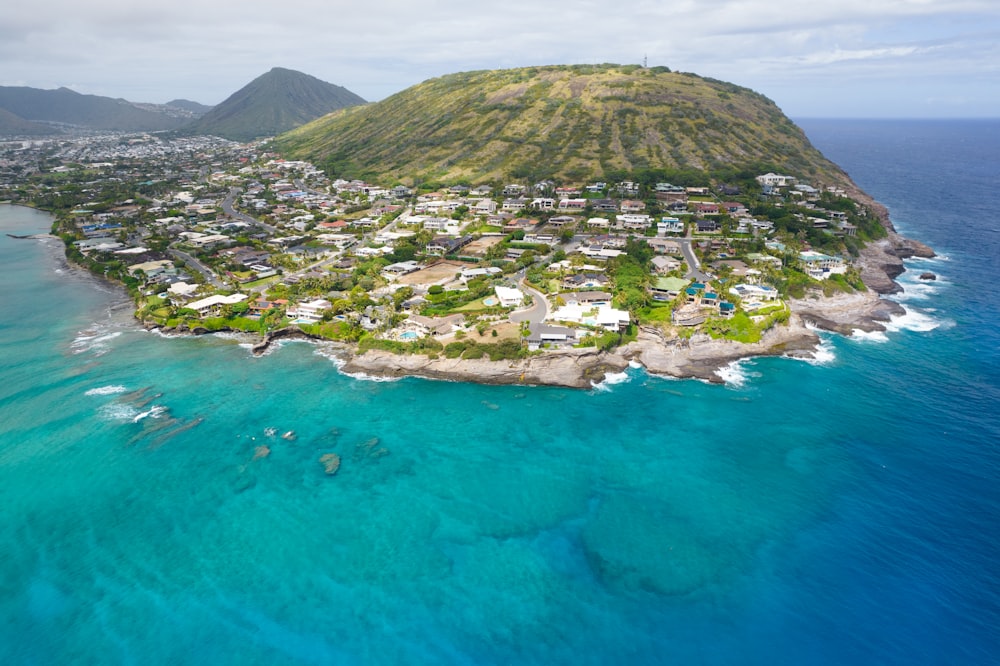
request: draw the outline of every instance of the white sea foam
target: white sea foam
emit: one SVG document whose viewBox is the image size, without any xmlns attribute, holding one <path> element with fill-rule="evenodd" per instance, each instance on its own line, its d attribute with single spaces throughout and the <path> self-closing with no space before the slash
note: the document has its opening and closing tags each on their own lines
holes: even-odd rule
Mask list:
<svg viewBox="0 0 1000 666">
<path fill-rule="evenodd" d="M 929 309 L 922 309 L 910 307 L 904 315 L 894 316 L 885 325 L 888 332 L 897 332 L 903 330 L 918 332 L 926 332 L 941 328 L 950 328 L 955 325 L 952 320 L 935 318 L 932 314 L 935 310 Z"/>
<path fill-rule="evenodd" d="M 186 334 L 182 333 L 166 332 L 159 328 L 155 328 L 151 329 L 140 329 L 144 331 L 155 334 L 162 338 L 169 339 L 189 337 Z"/>
<path fill-rule="evenodd" d="M 645 367 L 640 363 L 639 362 L 634 360 L 630 360 L 629 363 L 629 367 L 633 368 L 634 369 L 640 369 Z"/>
<path fill-rule="evenodd" d="M 243 344 L 248 344 L 252 345 L 252 342 L 249 342 L 249 334 L 238 331 L 219 331 L 212 334 L 213 339 L 230 340 Z"/>
<path fill-rule="evenodd" d="M 349 373 L 351 372 L 344 372 L 341 368 L 340 372 L 344 375 L 358 380 L 376 382 L 393 382 L 401 380 L 403 377 L 380 376 L 370 375 L 363 372 Z"/>
<path fill-rule="evenodd" d="M 715 374 L 720 377 L 727 386 L 738 388 L 743 387 L 751 376 L 759 376 L 759 373 L 753 373 L 747 370 L 747 364 L 751 363 L 749 359 L 740 359 L 731 362 L 727 365 L 716 370 Z"/>
<path fill-rule="evenodd" d="M 85 392 L 85 395 L 89 396 L 106 395 L 111 395 L 123 393 L 127 390 L 125 386 L 121 385 L 110 385 L 91 389 Z"/>
<path fill-rule="evenodd" d="M 594 390 L 601 391 L 610 391 L 612 386 L 623 383 L 627 383 L 631 380 L 631 376 L 626 372 L 621 372 L 619 373 L 608 373 L 601 382 L 592 384 Z"/>
<path fill-rule="evenodd" d="M 137 409 L 130 405 L 117 402 L 112 402 L 102 406 L 97 413 L 106 420 L 120 422 L 132 422 L 139 413 Z"/>
<path fill-rule="evenodd" d="M 928 257 L 930 258 L 916 256 L 910 257 L 904 260 L 904 265 L 917 264 L 927 264 L 944 263 L 951 260 L 950 255 L 938 254 L 933 257 Z"/>
<path fill-rule="evenodd" d="M 150 409 L 138 413 L 133 416 L 132 421 L 133 423 L 137 423 L 145 418 L 159 418 L 162 414 L 166 412 L 167 408 L 161 405 L 153 405 Z"/>
<path fill-rule="evenodd" d="M 122 334 L 122 331 L 102 332 L 96 332 L 92 330 L 88 330 L 80 333 L 71 343 L 70 347 L 75 354 L 89 352 L 93 352 L 99 355 L 108 352 L 108 343 Z"/>
<path fill-rule="evenodd" d="M 270 342 L 268 346 L 263 351 L 251 355 L 261 357 L 268 356 L 278 350 L 287 342 L 295 342 L 295 340 L 275 340 Z M 255 347 L 257 343 L 251 342 L 244 342 L 239 344 L 240 347 L 246 349 L 249 353 Z"/>
<path fill-rule="evenodd" d="M 318 344 L 314 350 L 314 354 L 325 358 L 330 361 L 339 369 L 343 367 L 347 363 L 342 357 L 338 355 L 334 349 L 330 347 Z"/>
<path fill-rule="evenodd" d="M 853 329 L 850 339 L 860 342 L 884 343 L 889 341 L 888 337 L 884 331 L 865 331 L 861 329 Z"/>
<path fill-rule="evenodd" d="M 831 365 L 836 359 L 835 347 L 832 341 L 827 337 L 821 337 L 821 342 L 813 352 L 811 356 L 801 356 L 791 357 L 804 361 L 813 365 L 822 366 Z"/>
<path fill-rule="evenodd" d="M 919 300 L 926 300 L 937 293 L 943 286 L 942 282 L 934 281 L 902 282 L 903 291 L 893 295 L 892 299 L 898 302 L 903 302 Z"/>
</svg>

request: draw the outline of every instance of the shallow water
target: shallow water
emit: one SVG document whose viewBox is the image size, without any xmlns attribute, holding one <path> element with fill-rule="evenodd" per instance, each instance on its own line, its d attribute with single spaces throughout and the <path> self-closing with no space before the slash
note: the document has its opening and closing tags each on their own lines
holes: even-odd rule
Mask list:
<svg viewBox="0 0 1000 666">
<path fill-rule="evenodd" d="M 877 162 L 914 147 L 889 133 L 849 133 L 882 148 L 852 155 L 843 125 L 806 126 L 815 143 L 836 139 L 844 163 L 862 185 L 891 206 L 898 225 L 948 256 L 912 265 L 901 300 L 909 311 L 882 334 L 845 338 L 825 334 L 818 360 L 752 359 L 725 368 L 726 386 L 655 378 L 634 367 L 593 390 L 481 386 L 413 379 L 377 383 L 343 376 L 322 346 L 288 341 L 259 359 L 236 339 L 167 337 L 138 330 L 115 290 L 60 262 L 58 244 L 0 238 L 0 291 L 7 313 L 0 322 L 0 551 L 0 659 L 5 663 L 616 663 L 987 663 L 1000 649 L 994 522 L 1000 513 L 996 296 L 981 289 L 983 240 L 942 233 L 922 208 L 914 177 L 888 178 Z M 47 229 L 48 217 L 28 209 L 0 206 L 0 233 Z M 342 458 L 336 476 L 326 476 L 319 457 L 331 452 Z M 935 283 L 916 282 L 916 270 L 939 273 Z M 886 179 L 872 183 L 854 159 Z"/>
</svg>

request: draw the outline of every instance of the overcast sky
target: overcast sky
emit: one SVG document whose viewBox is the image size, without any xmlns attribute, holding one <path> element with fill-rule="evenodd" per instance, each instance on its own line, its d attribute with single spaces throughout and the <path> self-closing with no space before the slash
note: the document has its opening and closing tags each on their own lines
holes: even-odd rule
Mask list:
<svg viewBox="0 0 1000 666">
<path fill-rule="evenodd" d="M 117 0 L 37 0 L 5 4 L 0 21 L 0 85 L 58 88 L 145 102 L 165 102 L 178 97 L 215 105 L 274 65 L 298 70 L 346 88 L 373 102 L 427 79 L 458 71 L 553 64 L 648 62 L 748 86 L 772 98 L 790 117 L 1000 117 L 1000 2 L 994 0 L 510 0 L 499 2 L 373 0 L 349 3 L 314 0 L 164 0 L 140 3 Z"/>
</svg>

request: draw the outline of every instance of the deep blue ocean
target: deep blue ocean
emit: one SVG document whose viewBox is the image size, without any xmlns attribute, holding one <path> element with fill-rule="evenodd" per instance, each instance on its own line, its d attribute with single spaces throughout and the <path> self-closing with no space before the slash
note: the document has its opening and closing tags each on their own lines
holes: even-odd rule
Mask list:
<svg viewBox="0 0 1000 666">
<path fill-rule="evenodd" d="M 775 358 L 746 361 L 726 370 L 727 385 L 654 378 L 637 368 L 594 390 L 480 386 L 413 379 L 382 383 L 342 375 L 327 348 L 293 341 L 258 359 L 235 337 L 170 338 L 138 329 L 120 292 L 65 264 L 58 241 L 13 240 L 5 234 L 47 231 L 50 217 L 29 209 L 0 205 L 0 664 L 988 664 L 1000 662 L 1000 288 L 1000 121 L 800 121 L 812 141 L 890 210 L 899 231 L 934 246 L 940 258 L 911 262 L 898 299 L 910 310 L 883 334 L 825 338 L 819 362 Z M 338 474 L 327 477 L 318 458 L 333 451 L 343 458 Z M 940 276 L 934 283 L 915 279 L 925 269 Z"/>
</svg>

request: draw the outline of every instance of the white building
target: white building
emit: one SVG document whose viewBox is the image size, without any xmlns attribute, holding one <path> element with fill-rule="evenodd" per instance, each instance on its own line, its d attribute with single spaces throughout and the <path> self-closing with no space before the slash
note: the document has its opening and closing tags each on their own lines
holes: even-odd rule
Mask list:
<svg viewBox="0 0 1000 666">
<path fill-rule="evenodd" d="M 524 295 L 519 289 L 501 286 L 495 286 L 495 293 L 502 307 L 515 307 L 523 302 Z"/>
<path fill-rule="evenodd" d="M 222 305 L 230 305 L 244 301 L 248 296 L 238 293 L 226 296 L 216 294 L 188 304 L 184 306 L 198 312 L 199 316 L 203 317 L 221 312 Z"/>
<path fill-rule="evenodd" d="M 797 181 L 794 177 L 769 172 L 769 173 L 762 175 L 756 177 L 757 182 L 762 185 L 766 185 L 774 187 L 785 187 L 794 185 Z"/>
<path fill-rule="evenodd" d="M 288 308 L 287 315 L 290 319 L 303 320 L 314 323 L 321 320 L 324 311 L 332 307 L 331 302 L 325 299 L 315 299 L 315 300 L 298 303 Z"/>
</svg>

